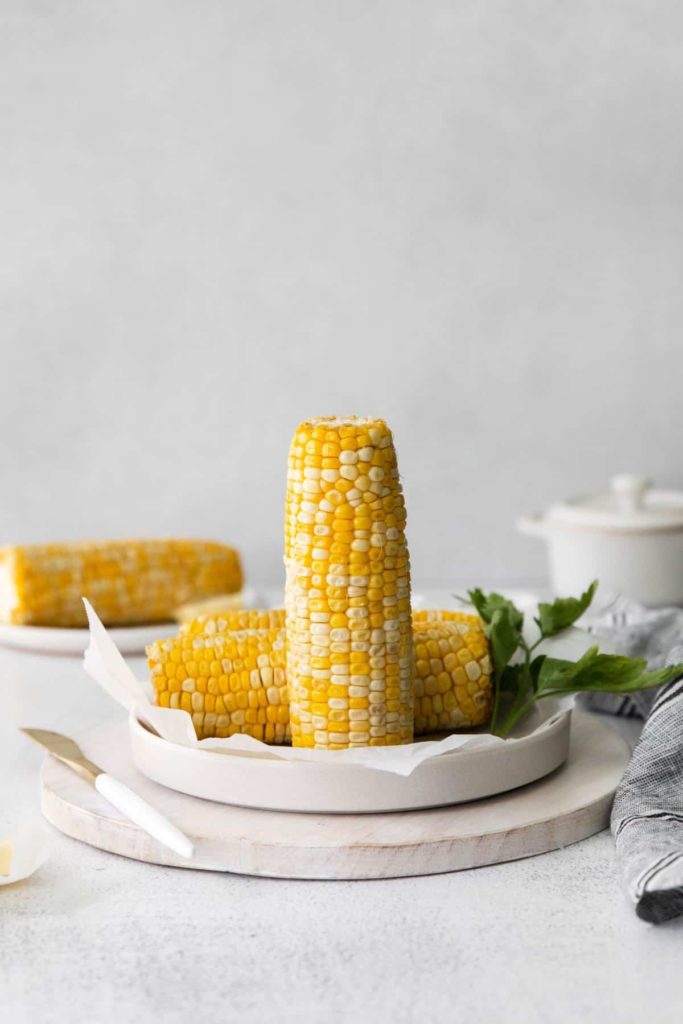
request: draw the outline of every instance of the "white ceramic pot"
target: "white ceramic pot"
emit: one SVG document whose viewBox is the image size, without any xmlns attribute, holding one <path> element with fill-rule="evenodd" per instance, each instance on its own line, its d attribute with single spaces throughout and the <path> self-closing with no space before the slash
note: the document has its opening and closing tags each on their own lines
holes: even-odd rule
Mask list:
<svg viewBox="0 0 683 1024">
<path fill-rule="evenodd" d="M 551 583 L 556 595 L 578 595 L 592 579 L 599 579 L 601 597 L 623 594 L 649 606 L 683 605 L 683 492 L 657 491 L 650 488 L 646 481 L 634 476 L 623 475 L 612 478 L 610 493 L 579 498 L 553 506 L 545 514 L 526 517 L 518 521 L 518 528 L 524 533 L 544 538 L 548 544 Z"/>
</svg>

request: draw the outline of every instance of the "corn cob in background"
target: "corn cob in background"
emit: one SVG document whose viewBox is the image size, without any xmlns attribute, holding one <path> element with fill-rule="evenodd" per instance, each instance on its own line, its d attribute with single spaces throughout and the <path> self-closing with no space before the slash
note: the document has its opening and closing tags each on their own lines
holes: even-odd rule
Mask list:
<svg viewBox="0 0 683 1024">
<path fill-rule="evenodd" d="M 70 627 L 85 626 L 87 622 L 82 597 L 87 597 L 105 625 L 160 622 L 172 619 L 174 609 L 181 603 L 241 589 L 243 578 L 239 555 L 235 549 L 215 542 L 196 540 L 155 539 L 107 542 L 100 541 L 6 547 L 0 550 L 0 621 L 7 623 Z"/>
<path fill-rule="evenodd" d="M 413 670 L 409 562 L 404 530 L 406 514 L 391 431 L 383 420 L 320 418 L 303 422 L 296 432 L 289 453 L 285 524 L 287 672 L 293 746 L 333 749 L 411 742 L 413 734 Z"/>
<path fill-rule="evenodd" d="M 488 644 L 479 616 L 456 612 L 439 612 L 421 611 L 414 614 L 413 632 L 415 655 L 415 734 L 420 735 L 482 725 L 490 718 L 492 705 L 491 665 Z"/>
<path fill-rule="evenodd" d="M 285 641 L 283 631 L 265 629 L 203 634 L 181 633 L 178 637 L 149 644 L 147 652 L 156 703 L 164 707 L 178 708 L 190 712 L 198 738 L 225 737 L 241 732 L 268 743 L 279 744 L 290 741 L 289 715 L 285 669 Z"/>
</svg>

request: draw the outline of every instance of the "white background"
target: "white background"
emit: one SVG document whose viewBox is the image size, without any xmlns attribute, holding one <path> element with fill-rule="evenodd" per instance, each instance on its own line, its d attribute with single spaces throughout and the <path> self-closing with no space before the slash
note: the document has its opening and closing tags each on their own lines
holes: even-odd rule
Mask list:
<svg viewBox="0 0 683 1024">
<path fill-rule="evenodd" d="M 281 576 L 282 512 L 287 446 L 297 421 L 313 414 L 383 414 L 394 429 L 407 496 L 414 578 L 447 584 L 454 577 L 513 579 L 543 574 L 543 549 L 514 533 L 514 517 L 572 493 L 600 488 L 614 471 L 644 472 L 665 486 L 683 485 L 678 411 L 682 372 L 683 8 L 672 0 L 581 0 L 577 3 L 377 0 L 262 2 L 255 0 L 78 0 L 46 3 L 0 0 L 0 541 L 136 534 L 208 534 L 241 544 L 251 578 L 276 582 Z"/>
</svg>

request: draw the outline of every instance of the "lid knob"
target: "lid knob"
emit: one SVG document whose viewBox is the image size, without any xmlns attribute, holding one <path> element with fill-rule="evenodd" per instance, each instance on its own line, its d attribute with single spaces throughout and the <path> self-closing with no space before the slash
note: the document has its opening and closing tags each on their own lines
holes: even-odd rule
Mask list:
<svg viewBox="0 0 683 1024">
<path fill-rule="evenodd" d="M 611 479 L 611 488 L 616 500 L 617 506 L 619 511 L 627 514 L 636 512 L 642 508 L 644 497 L 651 484 L 645 479 L 631 474 L 618 474 Z"/>
</svg>

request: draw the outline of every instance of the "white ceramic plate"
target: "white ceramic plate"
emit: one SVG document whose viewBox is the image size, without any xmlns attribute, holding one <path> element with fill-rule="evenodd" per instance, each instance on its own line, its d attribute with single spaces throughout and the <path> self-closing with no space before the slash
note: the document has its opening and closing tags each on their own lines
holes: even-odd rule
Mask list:
<svg viewBox="0 0 683 1024">
<path fill-rule="evenodd" d="M 36 626 L 8 625 L 0 625 L 0 645 L 35 653 L 75 655 L 82 656 L 89 642 L 90 636 L 88 629 L 75 628 L 71 629 Z M 146 646 L 154 641 L 174 635 L 179 627 L 176 622 L 171 621 L 166 623 L 124 627 L 110 627 L 107 631 L 121 653 L 125 655 L 144 654 Z M 242 593 L 242 600 L 244 607 L 260 607 L 262 598 L 251 588 L 245 588 Z"/>
<path fill-rule="evenodd" d="M 89 629 L 74 629 L 12 625 L 0 625 L 0 645 L 34 653 L 47 654 L 82 655 L 89 643 Z M 121 653 L 130 655 L 143 653 L 147 644 L 173 634 L 177 629 L 177 623 L 169 623 L 122 628 L 112 627 L 107 631 Z"/>
<path fill-rule="evenodd" d="M 511 743 L 485 749 L 459 749 L 425 761 L 407 777 L 358 765 L 334 765 L 281 759 L 267 755 L 209 751 L 170 743 L 149 731 L 132 715 L 129 721 L 132 756 L 137 769 L 154 781 L 182 793 L 224 803 L 265 810 L 325 813 L 366 813 L 405 810 L 450 805 L 479 799 L 520 787 L 551 773 L 564 762 L 568 754 L 571 711 L 557 715 L 557 707 L 550 699 L 537 706 L 544 719 L 558 718 L 546 727 Z"/>
</svg>

